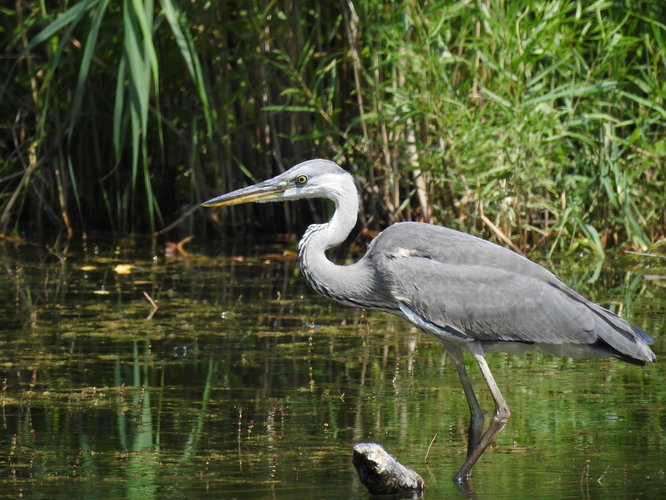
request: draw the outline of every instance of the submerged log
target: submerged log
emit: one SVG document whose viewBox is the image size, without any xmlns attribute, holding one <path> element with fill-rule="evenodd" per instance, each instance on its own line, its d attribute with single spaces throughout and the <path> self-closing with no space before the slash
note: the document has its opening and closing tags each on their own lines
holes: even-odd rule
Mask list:
<svg viewBox="0 0 666 500">
<path fill-rule="evenodd" d="M 371 494 L 391 494 L 407 492 L 421 493 L 425 486 L 423 479 L 414 471 L 402 465 L 380 445 L 376 443 L 357 443 L 354 447 L 352 461 L 359 475 L 360 480 L 368 489 Z"/>
</svg>

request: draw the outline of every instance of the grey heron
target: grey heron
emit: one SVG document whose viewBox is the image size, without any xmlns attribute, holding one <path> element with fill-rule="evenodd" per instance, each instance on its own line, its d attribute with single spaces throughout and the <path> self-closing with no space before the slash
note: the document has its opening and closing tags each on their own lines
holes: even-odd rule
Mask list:
<svg viewBox="0 0 666 500">
<path fill-rule="evenodd" d="M 648 345 L 653 341 L 647 333 L 606 309 L 584 298 L 543 267 L 512 251 L 480 238 L 441 226 L 414 222 L 392 224 L 374 239 L 361 259 L 350 265 L 336 265 L 327 258 L 325 251 L 342 243 L 353 229 L 358 217 L 359 194 L 352 176 L 334 162 L 316 158 L 299 164 L 273 178 L 214 198 L 203 203 L 204 207 L 226 206 L 251 202 L 268 202 L 309 198 L 327 198 L 335 203 L 335 213 L 327 223 L 310 225 L 298 245 L 300 266 L 307 280 L 318 293 L 346 305 L 389 312 L 405 319 L 424 332 L 439 339 L 455 364 L 471 413 L 467 458 L 453 479 L 460 484 L 468 478 L 475 463 L 507 422 L 510 411 L 484 357 L 484 352 L 501 351 L 516 353 L 533 350 L 556 356 L 585 357 L 611 356 L 641 366 L 656 359 Z M 495 404 L 494 415 L 484 432 L 484 417 L 463 362 L 463 349 L 469 351 L 477 363 Z"/>
</svg>

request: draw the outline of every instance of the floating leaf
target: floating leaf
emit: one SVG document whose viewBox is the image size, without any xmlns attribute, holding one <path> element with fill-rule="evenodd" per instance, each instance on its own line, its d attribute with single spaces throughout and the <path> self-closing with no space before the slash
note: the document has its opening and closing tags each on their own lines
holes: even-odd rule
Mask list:
<svg viewBox="0 0 666 500">
<path fill-rule="evenodd" d="M 117 264 L 113 269 L 114 272 L 121 275 L 125 275 L 130 274 L 135 266 L 131 264 Z"/>
</svg>

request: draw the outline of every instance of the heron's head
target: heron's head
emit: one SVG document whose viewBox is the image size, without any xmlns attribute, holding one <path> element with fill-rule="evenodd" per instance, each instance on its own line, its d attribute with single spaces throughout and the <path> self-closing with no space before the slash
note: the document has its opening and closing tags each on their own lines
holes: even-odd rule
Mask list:
<svg viewBox="0 0 666 500">
<path fill-rule="evenodd" d="M 352 192 L 357 196 L 352 176 L 332 161 L 321 159 L 314 159 L 299 164 L 277 176 L 259 183 L 213 198 L 203 203 L 202 206 L 207 207 L 226 206 L 254 202 L 265 202 L 291 200 L 306 198 L 329 198 L 335 200 Z"/>
</svg>

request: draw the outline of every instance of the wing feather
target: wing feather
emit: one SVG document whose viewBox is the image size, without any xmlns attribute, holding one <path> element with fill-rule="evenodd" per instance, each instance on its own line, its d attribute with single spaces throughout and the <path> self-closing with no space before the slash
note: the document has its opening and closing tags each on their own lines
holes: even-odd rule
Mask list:
<svg viewBox="0 0 666 500">
<path fill-rule="evenodd" d="M 369 264 L 376 270 L 386 301 L 397 301 L 395 309 L 412 311 L 425 324 L 431 325 L 463 340 L 504 341 L 556 344 L 606 344 L 629 361 L 652 361 L 656 358 L 648 346 L 653 341 L 647 333 L 604 308 L 585 299 L 543 267 L 509 250 L 482 239 L 444 227 L 418 223 L 399 223 L 389 227 L 373 241 L 366 255 Z"/>
<path fill-rule="evenodd" d="M 480 340 L 556 343 L 590 343 L 595 341 L 594 329 L 595 323 L 591 312 L 583 305 L 574 301 L 547 284 L 531 277 L 502 270 L 479 266 L 446 264 L 426 257 L 411 256 L 405 257 L 381 259 L 380 273 L 394 298 L 411 309 L 424 320 L 444 330 L 458 332 L 462 337 Z"/>
</svg>

